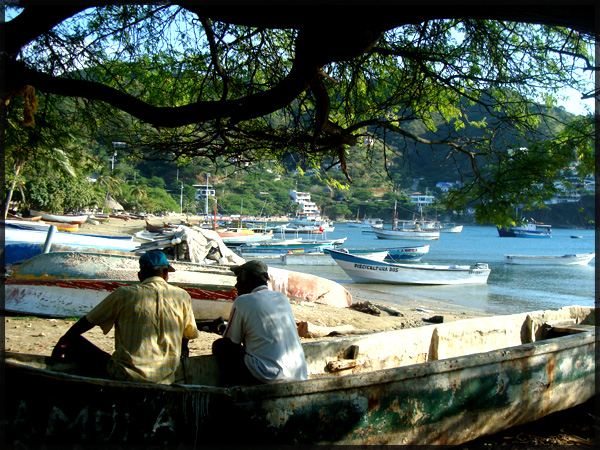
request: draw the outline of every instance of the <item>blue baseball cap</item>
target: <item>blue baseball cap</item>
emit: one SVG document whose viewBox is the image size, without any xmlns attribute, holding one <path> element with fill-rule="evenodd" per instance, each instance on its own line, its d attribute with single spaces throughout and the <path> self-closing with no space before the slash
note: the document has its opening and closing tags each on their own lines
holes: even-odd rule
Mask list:
<svg viewBox="0 0 600 450">
<path fill-rule="evenodd" d="M 140 257 L 139 262 L 141 269 L 147 268 L 160 267 L 165 267 L 170 272 L 175 272 L 175 270 L 169 263 L 167 259 L 165 254 L 161 251 L 155 250 L 150 250 L 145 253 Z"/>
</svg>

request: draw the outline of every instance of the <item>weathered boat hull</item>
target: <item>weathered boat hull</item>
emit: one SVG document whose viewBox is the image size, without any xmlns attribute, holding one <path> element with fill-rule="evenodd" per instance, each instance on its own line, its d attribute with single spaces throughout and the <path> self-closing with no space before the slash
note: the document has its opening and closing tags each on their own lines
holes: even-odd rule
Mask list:
<svg viewBox="0 0 600 450">
<path fill-rule="evenodd" d="M 582 329 L 581 322 L 593 323 L 593 308 L 572 307 L 559 310 L 469 320 L 369 335 L 333 339 L 303 345 L 311 379 L 306 381 L 228 388 L 214 386 L 218 375 L 212 355 L 186 359 L 179 371 L 180 385 L 161 386 L 94 379 L 53 371 L 48 359 L 27 355 L 6 355 L 6 443 L 12 444 L 209 444 L 344 444 L 455 445 L 538 419 L 546 415 L 584 403 L 595 394 L 594 330 L 545 340 L 545 323 L 560 321 L 571 322 Z M 355 360 L 344 359 L 350 349 L 359 349 Z M 237 432 L 230 433 L 233 422 Z"/>
<path fill-rule="evenodd" d="M 334 260 L 355 282 L 362 283 L 403 284 L 432 285 L 451 285 L 486 284 L 490 274 L 490 270 L 486 264 L 478 263 L 472 266 L 449 266 L 414 264 L 388 263 L 370 259 L 333 250 L 327 251 Z"/>
<path fill-rule="evenodd" d="M 589 253 L 587 254 L 559 255 L 505 255 L 505 261 L 507 264 L 522 265 L 547 265 L 551 266 L 562 265 L 588 265 L 593 258 L 595 258 L 595 253 Z"/>
<path fill-rule="evenodd" d="M 133 256 L 112 255 L 77 252 L 52 252 L 37 256 L 20 265 L 5 282 L 5 310 L 9 312 L 54 317 L 79 317 L 85 314 L 111 292 L 120 286 L 138 283 L 137 274 L 139 270 L 138 258 Z M 221 317 L 228 317 L 232 302 L 237 296 L 235 275 L 225 266 L 180 263 L 171 263 L 178 270 L 170 275 L 169 282 L 186 290 L 191 296 L 194 313 L 197 320 L 209 320 Z M 285 293 L 290 299 L 327 304 L 336 307 L 347 307 L 352 303 L 351 295 L 338 283 L 320 277 L 270 267 L 269 272 L 271 289 Z"/>
</svg>

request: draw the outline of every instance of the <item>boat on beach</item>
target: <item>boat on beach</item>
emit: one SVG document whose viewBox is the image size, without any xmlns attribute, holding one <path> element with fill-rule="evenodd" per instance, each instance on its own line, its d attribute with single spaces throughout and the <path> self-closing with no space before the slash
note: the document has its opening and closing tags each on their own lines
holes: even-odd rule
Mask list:
<svg viewBox="0 0 600 450">
<path fill-rule="evenodd" d="M 41 216 L 42 220 L 45 220 L 55 222 L 60 222 L 70 224 L 76 224 L 80 225 L 85 223 L 89 216 L 87 215 L 55 214 L 42 211 L 30 210 L 30 216 Z"/>
<path fill-rule="evenodd" d="M 22 263 L 5 282 L 5 298 L 4 307 L 6 312 L 52 317 L 82 317 L 109 294 L 119 287 L 138 283 L 139 257 L 96 253 L 72 252 L 51 252 L 37 256 Z M 176 271 L 169 275 L 169 282 L 184 289 L 190 294 L 196 320 L 210 320 L 229 316 L 233 300 L 237 297 L 236 278 L 228 266 L 182 262 L 171 262 Z M 336 282 L 313 275 L 269 267 L 270 289 L 284 293 L 290 300 L 320 303 L 336 307 L 346 307 L 351 305 L 351 296 L 345 288 Z"/>
<path fill-rule="evenodd" d="M 595 253 L 587 253 L 585 254 L 576 254 L 554 255 L 505 255 L 505 263 L 519 265 L 547 265 L 551 266 L 564 265 L 588 265 L 591 260 L 595 258 Z"/>
<path fill-rule="evenodd" d="M 207 355 L 182 359 L 174 385 L 122 382 L 83 376 L 76 364 L 54 362 L 50 357 L 5 352 L 5 442 L 9 445 L 124 445 L 194 445 L 220 444 L 267 445 L 331 444 L 364 445 L 457 445 L 537 420 L 552 413 L 583 404 L 595 395 L 595 308 L 572 306 L 559 309 L 473 319 L 363 335 L 353 335 L 302 343 L 309 373 L 309 380 L 227 388 L 219 386 L 218 369 L 214 357 Z M 232 423 L 237 431 L 231 434 Z"/>
<path fill-rule="evenodd" d="M 486 263 L 478 263 L 470 266 L 464 265 L 434 265 L 389 263 L 375 260 L 334 250 L 327 251 L 340 267 L 357 283 L 411 284 L 424 285 L 451 285 L 486 284 L 491 271 Z"/>
<path fill-rule="evenodd" d="M 140 244 L 133 241 L 133 236 L 109 236 L 79 233 L 74 233 L 57 231 L 52 234 L 51 244 L 68 245 L 72 247 L 90 247 L 114 250 L 129 251 L 133 251 L 137 249 Z M 5 244 L 14 243 L 44 244 L 48 237 L 49 231 L 32 229 L 16 228 L 8 226 L 4 228 L 5 237 Z"/>
</svg>

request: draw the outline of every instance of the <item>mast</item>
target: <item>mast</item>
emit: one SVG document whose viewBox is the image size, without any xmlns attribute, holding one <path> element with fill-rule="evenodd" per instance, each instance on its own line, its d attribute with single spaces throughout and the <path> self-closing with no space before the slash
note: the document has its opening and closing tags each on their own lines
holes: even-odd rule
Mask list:
<svg viewBox="0 0 600 450">
<path fill-rule="evenodd" d="M 396 227 L 396 223 L 397 205 L 397 200 L 395 200 L 394 212 L 393 216 L 392 229 L 393 231 Z"/>
</svg>

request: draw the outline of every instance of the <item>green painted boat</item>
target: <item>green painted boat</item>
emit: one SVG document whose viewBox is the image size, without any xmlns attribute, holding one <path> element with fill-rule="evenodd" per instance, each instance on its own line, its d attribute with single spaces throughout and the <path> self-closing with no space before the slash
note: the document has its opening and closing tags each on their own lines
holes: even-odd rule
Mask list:
<svg viewBox="0 0 600 450">
<path fill-rule="evenodd" d="M 224 444 L 394 444 L 410 445 L 439 444 L 455 445 L 538 419 L 546 415 L 581 404 L 595 395 L 594 308 L 572 306 L 561 309 L 465 320 L 402 330 L 321 340 L 303 344 L 310 375 L 309 380 L 257 386 L 219 387 L 217 369 L 212 355 L 184 359 L 179 369 L 177 384 L 169 386 L 120 382 L 79 376 L 75 365 L 54 365 L 48 357 L 6 353 L 5 431 L 7 445 L 171 444 L 176 445 Z"/>
</svg>

